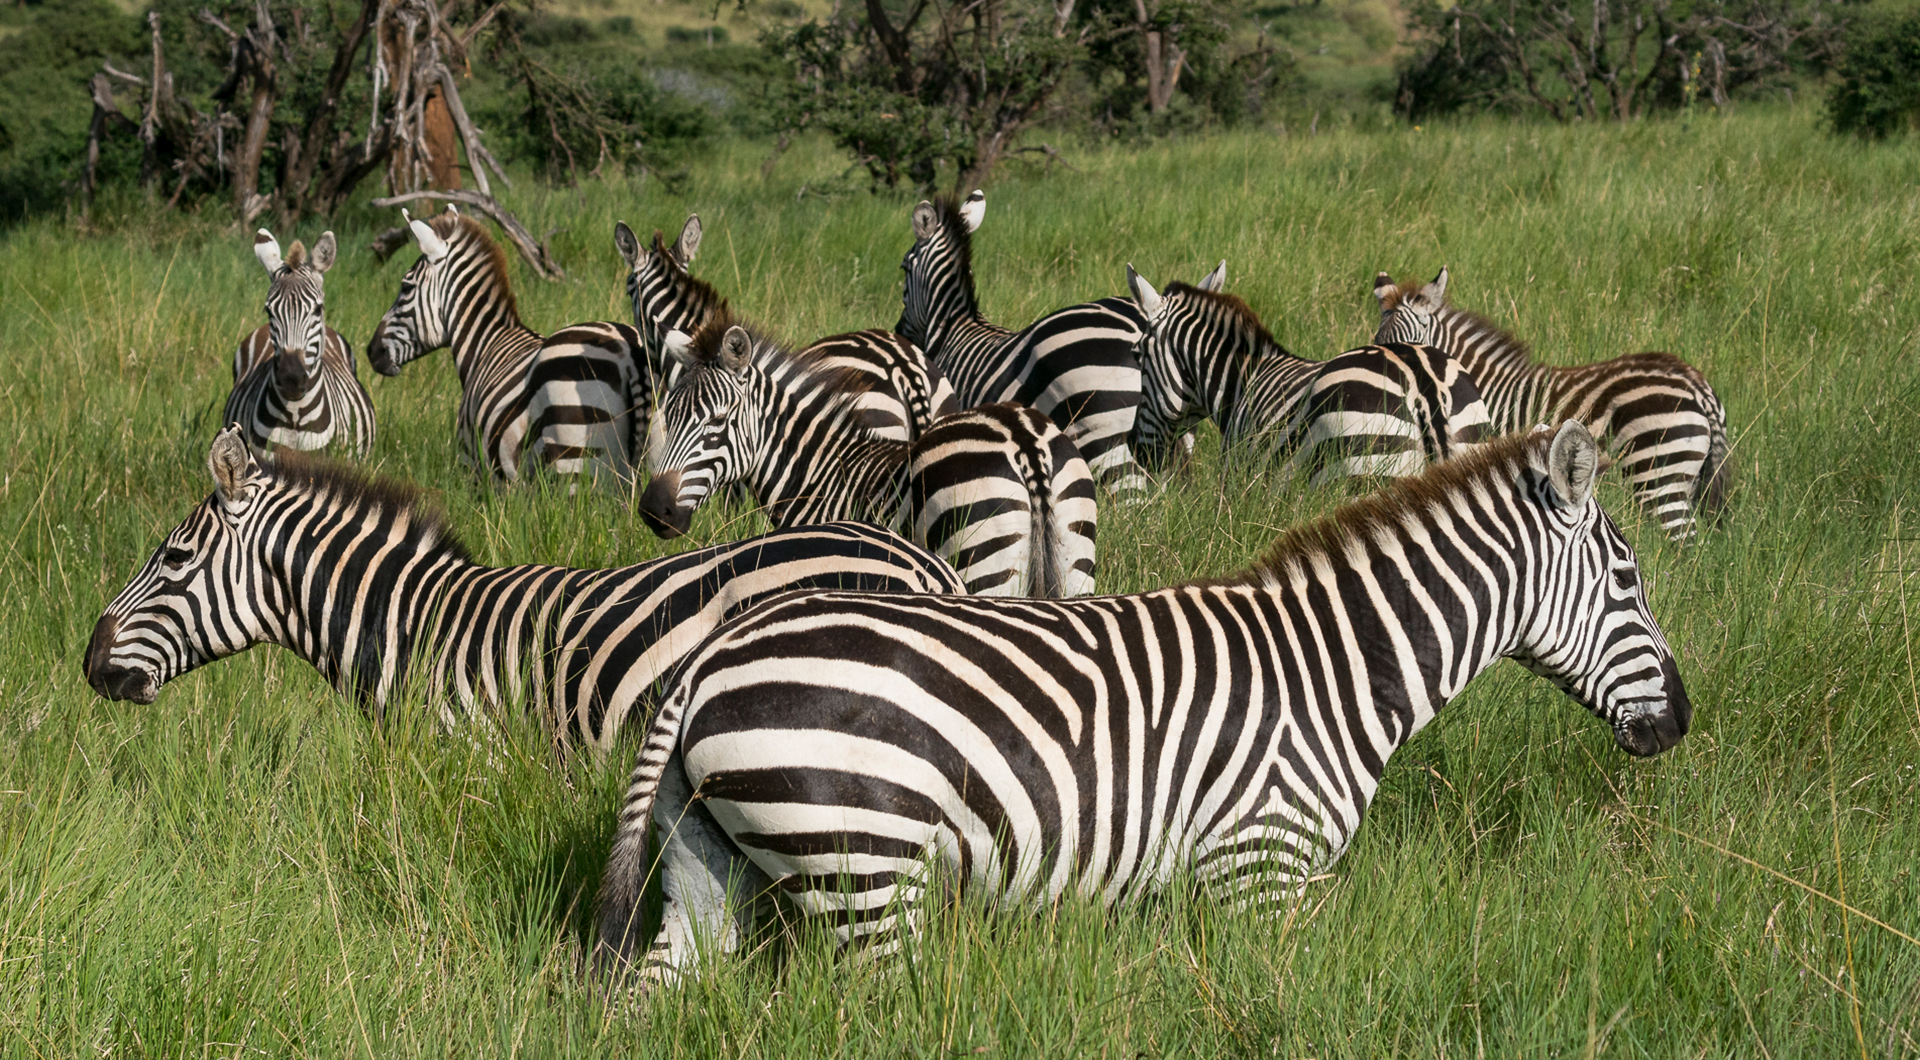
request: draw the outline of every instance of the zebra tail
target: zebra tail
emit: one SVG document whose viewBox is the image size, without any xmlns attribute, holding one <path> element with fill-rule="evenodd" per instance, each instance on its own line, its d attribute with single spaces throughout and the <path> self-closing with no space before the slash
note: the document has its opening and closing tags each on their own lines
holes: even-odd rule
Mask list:
<svg viewBox="0 0 1920 1060">
<path fill-rule="evenodd" d="M 676 750 L 690 689 L 678 681 L 661 704 L 637 756 L 619 818 L 615 840 L 601 884 L 599 898 L 599 940 L 594 951 L 594 967 L 603 974 L 620 972 L 630 967 L 640 925 L 641 903 L 649 877 L 651 819 L 662 776 Z"/>
<path fill-rule="evenodd" d="M 1060 569 L 1063 549 L 1053 505 L 1052 489 L 1055 469 L 1043 436 L 1038 445 L 1015 444 L 1021 474 L 1027 485 L 1030 517 L 1029 569 L 1027 579 L 1028 596 L 1036 598 L 1060 598 L 1065 591 Z"/>
<path fill-rule="evenodd" d="M 1708 386 L 1708 395 L 1711 399 L 1709 451 L 1696 485 L 1693 501 L 1697 509 L 1714 516 L 1724 513 L 1734 467 L 1734 462 L 1727 434 L 1724 408 Z"/>
</svg>

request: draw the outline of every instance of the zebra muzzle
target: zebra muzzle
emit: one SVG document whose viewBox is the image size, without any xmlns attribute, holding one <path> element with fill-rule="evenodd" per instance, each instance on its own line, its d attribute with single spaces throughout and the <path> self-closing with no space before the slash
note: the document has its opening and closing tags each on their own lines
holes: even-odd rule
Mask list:
<svg viewBox="0 0 1920 1060">
<path fill-rule="evenodd" d="M 1666 709 L 1656 714 L 1644 714 L 1629 721 L 1616 735 L 1616 743 L 1624 750 L 1637 756 L 1646 757 L 1660 754 L 1678 743 L 1691 727 L 1691 704 L 1674 660 L 1670 656 L 1662 661 L 1662 671 L 1667 694 Z"/>
<path fill-rule="evenodd" d="M 157 698 L 158 684 L 152 673 L 141 668 L 122 665 L 112 660 L 112 653 L 119 629 L 119 617 L 109 614 L 100 619 L 90 640 L 83 667 L 88 684 L 101 696 L 111 700 L 129 700 L 142 704 L 150 704 Z"/>
<path fill-rule="evenodd" d="M 665 472 L 653 476 L 639 501 L 640 512 L 643 519 L 658 537 L 669 540 L 684 535 L 690 527 L 694 509 L 679 505 L 680 476 L 678 472 Z"/>
<path fill-rule="evenodd" d="M 399 366 L 394 363 L 386 342 L 385 325 L 378 327 L 367 343 L 366 352 L 369 364 L 375 371 L 384 376 L 395 376 L 399 374 Z"/>
</svg>

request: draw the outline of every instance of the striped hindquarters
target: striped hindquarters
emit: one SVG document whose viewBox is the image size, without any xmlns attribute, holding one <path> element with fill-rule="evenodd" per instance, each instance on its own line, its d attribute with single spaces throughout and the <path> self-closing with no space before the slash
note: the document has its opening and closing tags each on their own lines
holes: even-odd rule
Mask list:
<svg viewBox="0 0 1920 1060">
<path fill-rule="evenodd" d="M 520 462 L 523 474 L 535 468 L 562 475 L 590 475 L 603 484 L 631 487 L 637 478 L 646 428 L 659 382 L 643 353 L 639 332 L 627 324 L 596 322 L 573 325 L 546 337 L 528 369 L 525 457 Z"/>
<path fill-rule="evenodd" d="M 915 446 L 908 460 L 905 522 L 915 539 L 949 560 L 974 595 L 1080 596 L 1095 590 L 1096 493 L 1090 471 L 1070 439 L 1037 410 L 1011 404 L 992 404 L 941 419 Z"/>
</svg>

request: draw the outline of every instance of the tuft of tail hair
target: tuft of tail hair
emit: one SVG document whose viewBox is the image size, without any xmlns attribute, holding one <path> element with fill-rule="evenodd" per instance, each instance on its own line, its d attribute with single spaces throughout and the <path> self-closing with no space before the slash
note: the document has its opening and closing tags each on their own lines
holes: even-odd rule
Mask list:
<svg viewBox="0 0 1920 1060">
<path fill-rule="evenodd" d="M 1709 448 L 1691 499 L 1694 508 L 1716 518 L 1724 514 L 1734 468 L 1734 460 L 1727 434 L 1723 408 L 1716 401 L 1714 408 L 1722 410 L 1721 415 L 1711 417 Z"/>
<path fill-rule="evenodd" d="M 663 772 L 671 761 L 679 739 L 681 723 L 690 693 L 686 684 L 675 679 L 677 674 L 669 677 L 670 694 L 664 698 L 637 756 L 619 818 L 616 836 L 599 891 L 599 937 L 592 962 L 597 973 L 620 974 L 631 966 L 640 927 L 641 903 L 649 876 L 652 815 Z"/>
<path fill-rule="evenodd" d="M 1041 445 L 1032 447 L 1019 443 L 1015 444 L 1016 460 L 1028 492 L 1030 517 L 1029 567 L 1026 580 L 1028 597 L 1056 599 L 1063 595 L 1064 585 L 1060 569 L 1063 550 L 1053 506 L 1054 461 L 1043 437 Z"/>
</svg>

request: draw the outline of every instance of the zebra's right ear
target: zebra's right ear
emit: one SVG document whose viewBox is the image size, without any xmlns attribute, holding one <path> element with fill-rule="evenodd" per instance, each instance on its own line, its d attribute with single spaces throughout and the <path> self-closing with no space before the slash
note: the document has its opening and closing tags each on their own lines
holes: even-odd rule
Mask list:
<svg viewBox="0 0 1920 1060">
<path fill-rule="evenodd" d="M 1195 285 L 1199 290 L 1217 293 L 1224 290 L 1226 279 L 1227 261 L 1223 258 L 1216 267 Z"/>
<path fill-rule="evenodd" d="M 1447 268 L 1443 266 L 1436 278 L 1423 286 L 1418 295 L 1430 305 L 1436 308 L 1444 304 L 1444 298 L 1449 274 Z"/>
<path fill-rule="evenodd" d="M 403 208 L 402 213 L 405 220 L 428 261 L 437 263 L 447 257 L 449 248 L 445 241 L 425 222 L 411 218 L 407 211 Z"/>
<path fill-rule="evenodd" d="M 255 255 L 270 275 L 276 273 L 283 265 L 281 250 L 275 238 L 268 230 L 262 228 L 257 230 L 254 245 Z"/>
<path fill-rule="evenodd" d="M 638 239 L 630 228 L 624 221 L 617 221 L 614 234 L 614 241 L 617 249 L 630 269 L 636 267 L 639 260 L 641 249 Z"/>
<path fill-rule="evenodd" d="M 923 200 L 914 208 L 911 218 L 912 228 L 917 240 L 926 240 L 938 231 L 938 219 L 936 211 L 930 202 Z"/>
<path fill-rule="evenodd" d="M 1597 444 L 1586 427 L 1578 421 L 1567 419 L 1556 432 L 1549 446 L 1548 457 L 1548 479 L 1564 505 L 1573 508 L 1583 507 L 1592 496 L 1596 479 L 1604 469 Z"/>
<path fill-rule="evenodd" d="M 258 485 L 253 481 L 259 472 L 259 466 L 237 422 L 217 434 L 209 453 L 208 468 L 214 480 L 216 494 L 225 508 L 231 511 L 244 505 Z"/>
<path fill-rule="evenodd" d="M 751 336 L 742 328 L 736 325 L 729 328 L 723 337 L 717 356 L 721 365 L 737 376 L 744 376 L 751 359 L 752 345 Z"/>
<path fill-rule="evenodd" d="M 977 231 L 984 219 L 985 203 L 984 192 L 976 188 L 959 208 L 959 214 L 969 233 Z"/>
<path fill-rule="evenodd" d="M 1164 305 L 1164 298 L 1150 283 L 1137 273 L 1129 262 L 1127 268 L 1127 280 L 1131 292 L 1150 322 L 1154 320 L 1160 315 Z"/>
<path fill-rule="evenodd" d="M 698 251 L 703 235 L 703 226 L 697 214 L 690 214 L 673 248 L 673 252 L 683 272 L 689 267 Z"/>
<path fill-rule="evenodd" d="M 671 329 L 663 338 L 662 348 L 665 353 L 683 366 L 692 367 L 698 364 L 699 360 L 694 352 L 692 337 L 686 333 L 677 329 Z"/>
<path fill-rule="evenodd" d="M 333 232 L 329 230 L 323 233 L 312 249 L 310 255 L 310 260 L 316 270 L 324 273 L 334 265 L 337 255 L 337 242 Z"/>
</svg>

